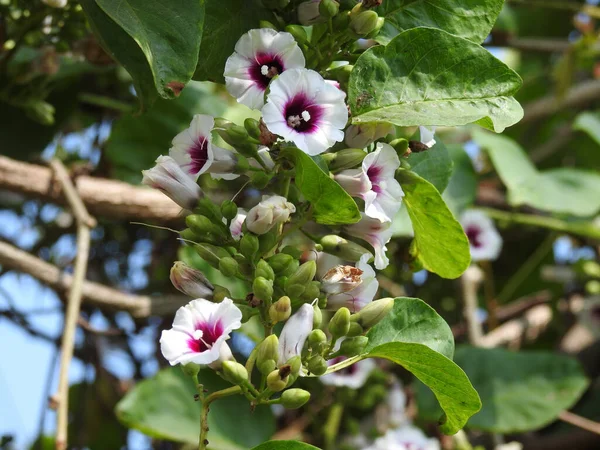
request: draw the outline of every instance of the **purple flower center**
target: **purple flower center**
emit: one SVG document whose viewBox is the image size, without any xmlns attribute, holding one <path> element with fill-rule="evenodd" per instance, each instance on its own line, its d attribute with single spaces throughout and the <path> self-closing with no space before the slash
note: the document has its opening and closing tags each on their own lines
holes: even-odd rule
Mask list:
<svg viewBox="0 0 600 450">
<path fill-rule="evenodd" d="M 468 239 L 471 245 L 475 248 L 480 248 L 483 244 L 481 239 L 482 229 L 477 226 L 471 225 L 466 228 L 465 232 Z"/>
<path fill-rule="evenodd" d="M 208 160 L 208 139 L 203 136 L 199 136 L 192 146 L 188 151 L 191 161 L 189 164 L 189 172 L 192 174 L 196 174 L 201 171 L 204 166 Z"/>
<path fill-rule="evenodd" d="M 224 329 L 221 320 L 218 320 L 214 323 L 204 322 L 200 322 L 195 325 L 195 330 L 203 332 L 200 338 L 196 339 L 192 336 L 188 341 L 188 348 L 194 352 L 199 353 L 209 350 L 223 333 Z"/>
<path fill-rule="evenodd" d="M 348 367 L 347 367 L 335 372 L 337 374 L 347 376 L 351 376 L 357 373 L 358 369 L 356 364 L 354 364 Z M 328 362 L 330 366 L 341 362 L 347 359 L 347 357 L 343 356 L 339 356 L 332 359 Z"/>
<path fill-rule="evenodd" d="M 314 132 L 317 128 L 324 111 L 320 106 L 310 99 L 303 93 L 299 93 L 287 102 L 284 108 L 284 116 L 289 126 L 298 132 L 303 133 L 307 133 Z"/>
<path fill-rule="evenodd" d="M 248 70 L 248 74 L 253 81 L 264 91 L 267 87 L 272 78 L 277 75 L 282 73 L 285 69 L 282 61 L 278 54 L 276 55 L 264 53 L 258 53 L 255 57 L 255 64 L 251 65 Z"/>
<path fill-rule="evenodd" d="M 383 189 L 379 186 L 380 176 L 383 169 L 379 166 L 372 165 L 367 170 L 367 175 L 372 185 L 372 191 L 373 191 L 379 194 L 383 192 Z"/>
</svg>

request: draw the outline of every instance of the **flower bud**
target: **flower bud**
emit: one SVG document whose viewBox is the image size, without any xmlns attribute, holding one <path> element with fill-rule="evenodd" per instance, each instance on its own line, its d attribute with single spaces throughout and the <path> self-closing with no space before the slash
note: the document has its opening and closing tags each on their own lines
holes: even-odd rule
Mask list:
<svg viewBox="0 0 600 450">
<path fill-rule="evenodd" d="M 286 276 L 280 276 L 282 277 L 277 277 L 274 282 L 274 286 L 282 290 L 284 290 L 288 279 Z"/>
<path fill-rule="evenodd" d="M 230 200 L 225 200 L 221 205 L 221 212 L 224 218 L 229 221 L 233 220 L 237 215 L 238 213 L 238 208 L 236 204 L 232 201 Z"/>
<path fill-rule="evenodd" d="M 330 321 L 328 327 L 330 334 L 336 339 L 347 335 L 350 327 L 350 318 L 351 314 L 348 308 L 344 307 L 338 309 Z"/>
<path fill-rule="evenodd" d="M 327 337 L 323 331 L 319 329 L 315 329 L 311 331 L 308 337 L 308 344 L 310 349 L 312 349 L 313 353 L 321 354 L 327 345 Z"/>
<path fill-rule="evenodd" d="M 382 17 L 378 17 L 375 28 L 369 33 L 367 34 L 366 38 L 368 39 L 372 39 L 376 37 L 379 34 L 385 23 L 385 19 Z"/>
<path fill-rule="evenodd" d="M 392 140 L 389 145 L 393 147 L 399 157 L 405 156 L 409 148 L 409 141 L 405 139 L 401 138 L 397 138 L 397 139 Z"/>
<path fill-rule="evenodd" d="M 316 273 L 317 267 L 316 263 L 313 259 L 304 263 L 296 270 L 294 274 L 289 277 L 288 282 L 289 286 L 297 284 L 302 285 L 306 285 L 314 279 Z"/>
<path fill-rule="evenodd" d="M 331 18 L 337 15 L 339 11 L 340 6 L 338 2 L 334 0 L 322 0 L 319 4 L 319 12 L 322 17 L 327 18 Z"/>
<path fill-rule="evenodd" d="M 232 277 L 236 276 L 239 272 L 239 265 L 237 261 L 233 258 L 229 256 L 221 258 L 219 262 L 219 271 L 224 275 L 228 277 Z"/>
<path fill-rule="evenodd" d="M 317 303 L 313 307 L 314 312 L 313 319 L 313 328 L 320 328 L 322 321 L 322 313 L 321 309 Z"/>
<path fill-rule="evenodd" d="M 362 284 L 362 277 L 363 271 L 355 267 L 338 265 L 327 271 L 322 278 L 322 290 L 328 294 L 338 294 L 350 291 Z"/>
<path fill-rule="evenodd" d="M 285 29 L 286 32 L 290 33 L 299 44 L 303 44 L 307 42 L 308 41 L 308 37 L 304 27 L 297 25 L 288 25 Z"/>
<path fill-rule="evenodd" d="M 213 302 L 218 303 L 222 302 L 225 298 L 231 298 L 231 294 L 229 290 L 223 286 L 215 285 L 214 288 L 214 292 L 212 298 Z"/>
<path fill-rule="evenodd" d="M 325 21 L 325 18 L 321 17 L 319 9 L 320 0 L 309 0 L 299 4 L 297 8 L 298 20 L 301 24 L 307 26 L 321 22 Z"/>
<path fill-rule="evenodd" d="M 353 337 L 361 335 L 365 332 L 361 325 L 356 322 L 352 321 L 352 315 L 351 317 L 351 321 L 349 330 L 347 334 L 347 337 Z"/>
<path fill-rule="evenodd" d="M 386 298 L 370 302 L 357 313 L 352 315 L 352 320 L 356 322 L 366 329 L 371 328 L 382 320 L 392 308 L 394 304 L 394 298 Z"/>
<path fill-rule="evenodd" d="M 320 242 L 324 252 L 340 257 L 341 259 L 353 262 L 358 262 L 362 255 L 370 253 L 367 249 L 356 243 L 342 238 L 336 235 L 327 235 L 322 238 Z"/>
<path fill-rule="evenodd" d="M 258 277 L 254 279 L 253 286 L 253 291 L 254 295 L 265 302 L 270 302 L 272 298 L 273 292 L 273 282 L 263 277 Z"/>
<path fill-rule="evenodd" d="M 283 392 L 281 396 L 281 403 L 285 408 L 290 409 L 297 409 L 307 403 L 310 398 L 310 393 L 302 389 L 292 388 L 294 389 L 289 389 Z"/>
<path fill-rule="evenodd" d="M 300 356 L 296 356 L 291 358 L 285 363 L 290 367 L 291 375 L 296 377 L 299 373 L 302 365 Z"/>
<path fill-rule="evenodd" d="M 246 118 L 244 122 L 244 127 L 246 130 L 249 136 L 253 138 L 258 140 L 260 137 L 261 131 L 260 133 L 259 121 L 253 118 Z"/>
<path fill-rule="evenodd" d="M 267 386 L 271 391 L 276 392 L 282 391 L 287 385 L 290 376 L 281 377 L 279 368 L 270 372 L 267 376 Z"/>
<path fill-rule="evenodd" d="M 272 23 L 266 20 L 260 20 L 259 23 L 259 28 L 268 28 L 272 29 L 276 31 L 279 31 L 279 28 Z"/>
<path fill-rule="evenodd" d="M 344 339 L 341 343 L 340 348 L 338 352 L 341 355 L 349 357 L 355 356 L 361 354 L 367 345 L 369 340 L 367 336 L 357 336 Z"/>
<path fill-rule="evenodd" d="M 326 361 L 323 357 L 319 355 L 315 355 L 309 359 L 307 367 L 310 373 L 319 376 L 324 374 L 327 370 L 328 366 Z"/>
<path fill-rule="evenodd" d="M 220 209 L 217 205 L 207 198 L 203 198 L 198 201 L 197 205 L 193 213 L 202 215 L 210 219 L 213 223 L 217 224 L 222 222 L 223 217 Z"/>
<path fill-rule="evenodd" d="M 279 358 L 279 341 L 276 335 L 271 335 L 267 337 L 259 344 L 257 354 L 257 366 L 261 372 L 261 373 L 266 374 L 273 370 L 276 366 L 276 362 Z M 272 364 L 269 362 L 272 361 Z"/>
<path fill-rule="evenodd" d="M 187 363 L 181 366 L 184 373 L 189 376 L 193 377 L 197 376 L 200 370 L 200 366 L 199 365 L 192 362 Z"/>
<path fill-rule="evenodd" d="M 290 297 L 294 299 L 298 299 L 304 294 L 305 290 L 306 290 L 305 285 L 300 284 L 296 284 L 290 285 L 288 279 L 288 283 L 286 283 L 285 291 Z"/>
<path fill-rule="evenodd" d="M 275 275 L 273 270 L 272 268 L 266 261 L 261 259 L 257 264 L 255 272 L 255 277 L 262 277 L 267 279 L 268 280 L 272 281 L 275 279 Z"/>
<path fill-rule="evenodd" d="M 254 260 L 255 257 L 259 249 L 259 241 L 257 236 L 247 233 L 240 239 L 239 250 L 240 248 L 240 253 L 250 260 Z"/>
<path fill-rule="evenodd" d="M 244 127 L 231 123 L 225 127 L 221 128 L 222 127 L 216 128 L 217 132 L 225 142 L 235 148 L 238 145 L 243 144 L 247 142 L 249 137 L 248 133 Z"/>
<path fill-rule="evenodd" d="M 273 303 L 269 309 L 269 316 L 272 322 L 275 323 L 281 322 L 286 320 L 290 317 L 292 309 L 291 306 L 291 299 L 287 296 L 283 296 L 278 300 L 274 303 Z"/>
<path fill-rule="evenodd" d="M 181 207 L 187 209 L 192 209 L 197 203 L 201 195 L 201 190 L 197 184 L 177 163 L 174 159 L 168 156 L 159 156 L 156 161 L 156 165 L 149 170 L 142 171 L 143 177 L 142 184 L 150 186 L 161 191 Z"/>
<path fill-rule="evenodd" d="M 179 233 L 181 238 L 186 241 L 195 242 L 201 242 L 205 240 L 204 237 L 199 236 L 192 231 L 191 229 L 187 228 L 186 228 Z"/>
<path fill-rule="evenodd" d="M 170 279 L 174 287 L 184 294 L 194 298 L 201 298 L 210 299 L 213 295 L 214 287 L 201 271 L 195 269 L 180 261 L 176 261 L 170 271 Z"/>
<path fill-rule="evenodd" d="M 202 215 L 195 214 L 191 214 L 186 217 L 186 224 L 195 234 L 200 235 L 207 233 L 216 235 L 216 236 L 224 238 L 226 236 L 222 228 L 213 223 L 209 218 Z"/>
<path fill-rule="evenodd" d="M 222 369 L 224 378 L 228 381 L 235 385 L 242 385 L 248 382 L 248 373 L 244 366 L 238 362 L 232 361 L 224 361 L 222 364 Z"/>
<path fill-rule="evenodd" d="M 298 259 L 302 256 L 303 252 L 299 247 L 290 245 L 288 245 L 281 249 L 281 253 L 284 253 L 289 255 L 293 257 L 294 259 Z"/>
<path fill-rule="evenodd" d="M 219 269 L 219 263 L 220 259 L 226 257 L 230 257 L 228 252 L 224 249 L 220 247 L 213 245 L 205 243 L 199 243 L 194 245 L 194 249 L 202 259 L 215 268 Z"/>
<path fill-rule="evenodd" d="M 279 361 L 282 365 L 291 358 L 300 355 L 305 342 L 312 329 L 314 311 L 312 306 L 308 304 L 303 304 L 296 313 L 289 318 L 282 329 L 279 339 Z"/>
<path fill-rule="evenodd" d="M 361 148 L 347 148 L 331 154 L 334 158 L 329 165 L 329 168 L 332 170 L 337 171 L 354 168 L 361 164 L 363 160 L 367 153 Z"/>
<path fill-rule="evenodd" d="M 306 288 L 303 297 L 309 301 L 311 301 L 317 298 L 320 294 L 321 287 L 321 283 L 318 281 L 311 281 Z"/>
<path fill-rule="evenodd" d="M 365 36 L 374 31 L 377 27 L 379 18 L 376 12 L 368 10 L 370 11 L 364 11 L 351 18 L 349 26 L 350 30 L 354 32 L 357 36 Z"/>
<path fill-rule="evenodd" d="M 348 27 L 348 26 L 350 19 L 349 12 L 347 11 L 342 11 L 342 12 L 336 15 L 333 19 L 333 27 L 335 31 L 345 31 Z M 342 9 L 344 9 L 343 6 L 342 4 Z"/>
<path fill-rule="evenodd" d="M 246 227 L 252 232 L 259 235 L 267 233 L 274 225 L 286 222 L 289 218 L 296 210 L 295 205 L 289 202 L 285 197 L 275 195 L 273 196 L 264 196 L 261 202 L 250 210 L 246 218 Z"/>
<path fill-rule="evenodd" d="M 290 264 L 294 261 L 294 258 L 290 255 L 283 253 L 278 253 L 268 258 L 267 261 L 268 263 L 276 274 L 280 274 L 285 271 Z"/>
</svg>

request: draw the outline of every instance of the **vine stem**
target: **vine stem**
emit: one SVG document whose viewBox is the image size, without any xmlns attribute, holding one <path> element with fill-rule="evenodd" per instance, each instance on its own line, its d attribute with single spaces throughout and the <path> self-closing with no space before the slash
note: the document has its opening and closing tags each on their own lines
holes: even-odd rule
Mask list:
<svg viewBox="0 0 600 450">
<path fill-rule="evenodd" d="M 215 392 L 205 397 L 204 394 L 203 385 L 197 382 L 197 390 L 198 390 L 200 399 L 202 403 L 202 407 L 200 419 L 200 429 L 198 450 L 206 450 L 209 442 L 207 438 L 209 429 L 208 424 L 208 415 L 210 408 L 210 404 L 215 400 L 225 397 L 242 393 L 242 390 L 240 386 L 235 386 Z M 197 375 L 195 380 L 197 381 Z"/>
</svg>

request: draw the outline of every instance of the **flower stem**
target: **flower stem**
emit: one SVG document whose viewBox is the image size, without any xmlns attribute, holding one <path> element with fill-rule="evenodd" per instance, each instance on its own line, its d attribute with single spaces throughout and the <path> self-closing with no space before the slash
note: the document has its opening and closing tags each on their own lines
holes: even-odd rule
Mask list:
<svg viewBox="0 0 600 450">
<path fill-rule="evenodd" d="M 240 386 L 235 386 L 215 392 L 205 397 L 204 396 L 203 386 L 198 383 L 198 389 L 201 401 L 202 401 L 202 407 L 200 421 L 200 430 L 198 450 L 206 450 L 209 442 L 207 438 L 209 429 L 208 424 L 208 413 L 210 408 L 210 404 L 215 400 L 224 397 L 241 393 L 243 392 Z"/>
</svg>

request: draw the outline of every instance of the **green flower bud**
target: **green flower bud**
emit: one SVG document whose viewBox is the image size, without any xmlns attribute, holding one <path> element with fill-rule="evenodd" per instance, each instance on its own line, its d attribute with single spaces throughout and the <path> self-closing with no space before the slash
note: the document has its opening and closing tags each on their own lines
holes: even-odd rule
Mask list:
<svg viewBox="0 0 600 450">
<path fill-rule="evenodd" d="M 257 352 L 257 364 L 259 364 L 270 360 L 277 361 L 279 357 L 279 341 L 277 335 L 271 335 L 267 337 L 259 344 Z"/>
<path fill-rule="evenodd" d="M 294 259 L 299 259 L 302 255 L 302 250 L 295 246 L 288 245 L 281 250 L 281 253 L 287 254 L 291 255 Z"/>
<path fill-rule="evenodd" d="M 310 348 L 312 349 L 313 353 L 321 354 L 327 345 L 327 337 L 323 331 L 319 329 L 315 329 L 311 331 L 308 337 L 308 343 Z"/>
<path fill-rule="evenodd" d="M 286 388 L 289 378 L 287 375 L 283 379 L 280 374 L 280 370 L 276 369 L 271 372 L 267 375 L 267 386 L 271 391 L 276 392 L 281 391 Z"/>
<path fill-rule="evenodd" d="M 275 279 L 275 275 L 273 270 L 269 264 L 264 260 L 260 260 L 257 264 L 255 272 L 255 277 L 262 277 L 272 281 Z"/>
<path fill-rule="evenodd" d="M 196 234 L 201 235 L 205 233 L 213 234 L 217 236 L 222 238 L 226 237 L 223 229 L 213 223 L 208 217 L 201 215 L 195 214 L 191 214 L 186 217 L 186 225 Z"/>
<path fill-rule="evenodd" d="M 254 279 L 253 286 L 253 291 L 254 295 L 265 302 L 270 302 L 272 298 L 273 292 L 273 282 L 263 277 L 258 277 Z"/>
<path fill-rule="evenodd" d="M 222 224 L 222 219 L 223 217 L 220 208 L 210 200 L 206 198 L 201 198 L 198 202 L 198 204 L 194 211 L 197 214 L 202 215 L 210 219 L 213 224 Z"/>
<path fill-rule="evenodd" d="M 197 364 L 191 362 L 181 366 L 182 369 L 185 374 L 191 377 L 193 377 L 197 376 L 200 370 L 200 366 Z"/>
<path fill-rule="evenodd" d="M 366 154 L 364 150 L 357 148 L 349 148 L 337 152 L 333 154 L 335 157 L 329 166 L 331 170 L 342 170 L 354 168 L 361 164 Z"/>
<path fill-rule="evenodd" d="M 244 126 L 248 133 L 251 137 L 258 140 L 260 137 L 261 133 L 259 125 L 259 121 L 253 118 L 247 118 L 244 122 Z"/>
<path fill-rule="evenodd" d="M 224 249 L 211 244 L 203 243 L 199 243 L 194 245 L 194 249 L 202 259 L 215 268 L 219 269 L 219 263 L 220 259 L 226 257 L 230 258 L 229 253 Z"/>
<path fill-rule="evenodd" d="M 247 158 L 252 158 L 259 159 L 258 153 L 258 149 L 256 144 L 249 142 L 244 142 L 246 143 L 236 145 L 234 148 L 238 153 Z"/>
<path fill-rule="evenodd" d="M 247 143 L 249 137 L 248 133 L 244 127 L 232 123 L 227 126 L 223 128 L 216 128 L 217 133 L 220 135 L 223 140 L 234 148 L 239 145 Z"/>
<path fill-rule="evenodd" d="M 237 206 L 233 201 L 229 200 L 225 200 L 221 205 L 221 212 L 224 218 L 229 221 L 233 220 L 237 215 L 238 208 Z"/>
<path fill-rule="evenodd" d="M 285 29 L 286 32 L 290 33 L 299 44 L 303 44 L 307 42 L 308 40 L 307 34 L 304 27 L 303 27 L 299 25 L 288 25 Z"/>
<path fill-rule="evenodd" d="M 291 374 L 296 377 L 299 373 L 301 368 L 301 357 L 299 356 L 294 356 L 287 361 L 286 364 L 290 366 Z"/>
<path fill-rule="evenodd" d="M 372 11 L 364 11 L 351 18 L 349 26 L 350 30 L 359 36 L 365 36 L 375 30 L 378 24 L 378 16 L 376 12 Z"/>
<path fill-rule="evenodd" d="M 353 337 L 363 335 L 364 331 L 361 325 L 356 322 L 352 321 L 352 315 L 351 317 L 351 321 L 349 330 L 347 334 L 347 337 Z"/>
<path fill-rule="evenodd" d="M 295 389 L 289 389 L 283 392 L 281 396 L 281 403 L 285 408 L 290 409 L 297 409 L 307 403 L 310 398 L 310 393 L 302 389 L 293 388 Z"/>
<path fill-rule="evenodd" d="M 356 314 L 353 314 L 351 319 L 359 324 L 364 328 L 367 329 L 372 327 L 381 321 L 388 313 L 392 308 L 394 304 L 394 298 L 386 298 L 374 301 L 368 304 Z"/>
<path fill-rule="evenodd" d="M 234 361 L 222 361 L 222 367 L 223 375 L 225 379 L 233 384 L 238 385 L 244 384 L 248 382 L 248 373 L 243 365 Z"/>
<path fill-rule="evenodd" d="M 385 19 L 383 17 L 379 17 L 377 20 L 375 28 L 365 37 L 368 39 L 372 39 L 376 37 L 379 33 L 383 27 L 385 23 Z"/>
<path fill-rule="evenodd" d="M 330 321 L 328 327 L 330 333 L 336 339 L 340 337 L 346 336 L 349 330 L 350 326 L 350 318 L 351 314 L 348 308 L 344 307 L 338 309 Z"/>
<path fill-rule="evenodd" d="M 328 367 L 326 360 L 320 355 L 315 355 L 309 359 L 307 367 L 310 373 L 318 376 L 323 375 L 326 371 Z"/>
<path fill-rule="evenodd" d="M 284 277 L 277 277 L 274 282 L 274 286 L 278 287 L 280 289 L 284 290 L 288 279 L 286 276 L 282 276 Z"/>
<path fill-rule="evenodd" d="M 292 298 L 297 299 L 303 295 L 305 291 L 305 286 L 301 284 L 297 284 L 289 285 L 289 279 L 287 284 L 286 282 L 286 287 L 285 292 Z"/>
<path fill-rule="evenodd" d="M 333 19 L 333 26 L 334 30 L 339 31 L 345 30 L 349 27 L 348 26 L 350 19 L 350 17 L 348 11 L 342 11 L 342 12 L 336 15 Z"/>
<path fill-rule="evenodd" d="M 294 274 L 299 267 L 301 263 L 297 260 L 293 260 L 285 269 L 280 275 L 281 275 L 287 278 Z"/>
<path fill-rule="evenodd" d="M 247 258 L 252 261 L 255 257 L 259 249 L 259 241 L 258 237 L 250 233 L 245 233 L 240 240 L 239 247 L 241 254 Z"/>
<path fill-rule="evenodd" d="M 193 242 L 199 242 L 203 241 L 203 238 L 194 233 L 190 228 L 186 228 L 180 232 L 180 237 L 185 240 Z"/>
<path fill-rule="evenodd" d="M 272 322 L 275 323 L 281 322 L 286 320 L 290 317 L 292 309 L 291 304 L 291 299 L 287 296 L 283 296 L 278 300 L 274 303 L 273 303 L 269 309 L 269 316 Z"/>
<path fill-rule="evenodd" d="M 304 263 L 298 268 L 294 274 L 289 277 L 288 283 L 290 286 L 295 284 L 304 285 L 304 286 L 314 279 L 316 272 L 317 267 L 315 261 L 311 260 Z"/>
<path fill-rule="evenodd" d="M 317 281 L 313 281 L 307 286 L 303 295 L 305 299 L 307 299 L 310 301 L 314 300 L 316 297 L 317 299 L 320 294 L 320 289 L 321 283 Z"/>
<path fill-rule="evenodd" d="M 213 302 L 218 303 L 222 302 L 225 298 L 231 298 L 231 294 L 229 290 L 226 288 L 222 286 L 216 285 L 214 285 L 214 289 L 212 298 Z"/>
<path fill-rule="evenodd" d="M 49 103 L 42 100 L 35 100 L 28 104 L 26 110 L 30 118 L 43 125 L 47 125 L 48 126 L 54 124 L 55 118 L 54 119 L 55 111 L 54 106 Z"/>
<path fill-rule="evenodd" d="M 337 256 L 344 260 L 355 262 L 359 261 L 361 256 L 367 253 L 372 253 L 360 245 L 342 238 L 336 235 L 327 235 L 322 238 L 320 242 L 324 252 Z"/>
<path fill-rule="evenodd" d="M 409 141 L 403 138 L 398 138 L 393 140 L 388 144 L 394 148 L 398 156 L 400 157 L 404 156 L 407 152 L 409 148 Z"/>
<path fill-rule="evenodd" d="M 331 18 L 337 15 L 339 11 L 339 3 L 334 0 L 321 0 L 319 4 L 319 12 L 321 16 L 327 18 Z"/>
<path fill-rule="evenodd" d="M 277 368 L 277 366 L 276 361 L 272 360 L 266 360 L 259 363 L 257 363 L 257 367 L 261 374 L 266 375 L 267 375 Z"/>
<path fill-rule="evenodd" d="M 319 329 L 322 323 L 322 313 L 321 309 L 317 303 L 313 307 L 314 312 L 313 319 L 313 328 L 317 329 L 318 327 Z"/>
<path fill-rule="evenodd" d="M 226 276 L 231 277 L 237 276 L 239 272 L 239 265 L 237 261 L 233 258 L 229 256 L 221 258 L 219 262 L 219 270 L 222 274 Z"/>
<path fill-rule="evenodd" d="M 279 274 L 286 270 L 286 269 L 294 260 L 293 256 L 283 253 L 278 253 L 266 259 L 268 263 L 276 274 Z"/>
<path fill-rule="evenodd" d="M 250 179 L 252 185 L 258 189 L 262 189 L 266 187 L 270 181 L 272 177 L 268 173 L 262 172 L 255 172 L 251 175 Z"/>
<path fill-rule="evenodd" d="M 364 336 L 357 336 L 355 337 L 347 338 L 343 340 L 340 346 L 338 353 L 344 356 L 351 357 L 362 353 L 368 343 L 368 337 Z"/>
<path fill-rule="evenodd" d="M 260 22 L 259 20 L 259 28 L 269 28 L 274 30 L 279 31 L 279 30 L 274 24 L 270 22 L 265 20 L 261 20 Z"/>
</svg>

